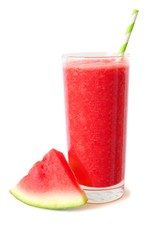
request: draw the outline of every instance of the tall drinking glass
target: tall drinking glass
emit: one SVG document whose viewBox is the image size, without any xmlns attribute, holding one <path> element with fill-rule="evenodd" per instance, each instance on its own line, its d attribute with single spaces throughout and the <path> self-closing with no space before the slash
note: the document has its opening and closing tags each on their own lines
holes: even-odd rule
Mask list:
<svg viewBox="0 0 160 240">
<path fill-rule="evenodd" d="M 90 203 L 110 202 L 119 198 L 123 195 L 124 191 L 125 160 L 126 140 L 127 99 L 129 70 L 129 55 L 118 56 L 118 54 L 100 53 L 75 53 L 73 54 L 67 54 L 63 55 L 63 65 L 64 83 L 65 97 L 66 119 L 67 134 L 68 154 L 69 163 L 77 179 L 81 186 L 86 192 Z"/>
</svg>

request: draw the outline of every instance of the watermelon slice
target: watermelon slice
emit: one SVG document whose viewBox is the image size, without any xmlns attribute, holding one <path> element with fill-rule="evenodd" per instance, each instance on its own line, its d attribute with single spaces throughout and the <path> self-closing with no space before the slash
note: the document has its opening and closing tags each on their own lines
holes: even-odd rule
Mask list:
<svg viewBox="0 0 160 240">
<path fill-rule="evenodd" d="M 84 205 L 87 201 L 87 198 L 84 192 L 80 187 L 63 154 L 55 149 L 52 149 L 45 155 L 41 161 L 36 162 L 30 170 L 28 175 L 24 176 L 20 181 L 14 188 L 9 191 L 14 197 L 23 202 L 29 205 L 42 208 L 53 209 L 61 209 L 77 207 Z"/>
</svg>

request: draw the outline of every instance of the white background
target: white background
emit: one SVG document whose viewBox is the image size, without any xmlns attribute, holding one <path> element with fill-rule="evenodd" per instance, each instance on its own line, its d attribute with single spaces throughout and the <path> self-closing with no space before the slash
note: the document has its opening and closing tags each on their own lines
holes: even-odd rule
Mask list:
<svg viewBox="0 0 160 240">
<path fill-rule="evenodd" d="M 65 239 L 130 239 L 160 239 L 159 225 L 160 207 L 160 106 L 160 47 L 159 26 L 160 18 L 158 1 L 154 0 L 150 1 L 106 0 L 27 0 L 0 0 L 0 224 L 0 239 Z M 131 54 L 131 66 L 129 92 L 128 127 L 126 178 L 126 194 L 122 199 L 111 204 L 93 205 L 88 204 L 82 208 L 62 211 L 51 211 L 30 207 L 18 201 L 9 193 L 9 189 L 13 187 L 28 171 L 36 161 L 40 160 L 52 147 L 66 153 L 66 143 L 61 54 L 68 52 L 93 51 L 118 51 L 122 41 L 126 28 L 130 21 L 131 12 L 135 7 L 140 10 L 135 27 L 128 46 L 127 52 Z"/>
</svg>

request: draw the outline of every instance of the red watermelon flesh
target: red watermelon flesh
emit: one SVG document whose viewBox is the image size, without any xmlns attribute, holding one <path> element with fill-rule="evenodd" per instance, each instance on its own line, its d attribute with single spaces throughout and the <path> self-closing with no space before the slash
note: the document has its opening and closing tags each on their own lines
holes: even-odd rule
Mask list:
<svg viewBox="0 0 160 240">
<path fill-rule="evenodd" d="M 55 149 L 52 149 L 45 155 L 41 161 L 36 162 L 30 170 L 28 175 L 24 176 L 20 181 L 14 188 L 10 190 L 11 194 L 19 200 L 29 205 L 37 207 L 52 209 L 62 209 L 76 207 L 84 205 L 87 201 L 87 198 L 84 192 L 80 187 L 63 154 Z"/>
</svg>

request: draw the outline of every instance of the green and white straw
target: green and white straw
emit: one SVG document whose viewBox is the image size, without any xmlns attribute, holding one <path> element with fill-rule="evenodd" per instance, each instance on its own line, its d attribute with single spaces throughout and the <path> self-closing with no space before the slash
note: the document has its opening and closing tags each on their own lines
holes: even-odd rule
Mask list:
<svg viewBox="0 0 160 240">
<path fill-rule="evenodd" d="M 139 10 L 134 9 L 132 15 L 131 23 L 130 24 L 127 29 L 125 34 L 125 38 L 123 44 L 120 48 L 119 52 L 118 53 L 119 56 L 123 56 L 126 50 L 130 37 L 134 27 L 135 23 Z"/>
</svg>

